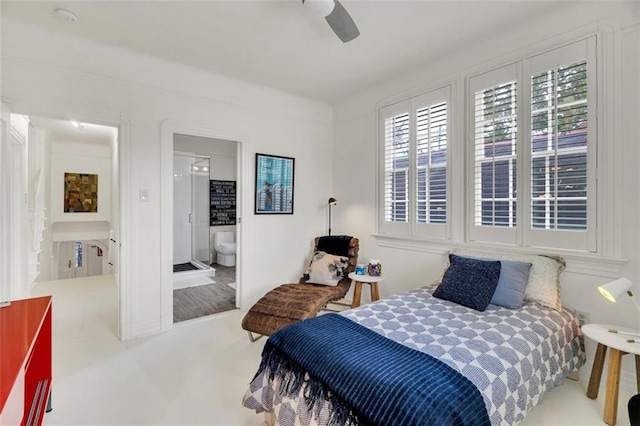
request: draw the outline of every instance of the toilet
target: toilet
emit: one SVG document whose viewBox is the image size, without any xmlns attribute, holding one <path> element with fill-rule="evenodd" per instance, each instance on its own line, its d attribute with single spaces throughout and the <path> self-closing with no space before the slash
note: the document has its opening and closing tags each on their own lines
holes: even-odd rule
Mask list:
<svg viewBox="0 0 640 426">
<path fill-rule="evenodd" d="M 217 264 L 224 266 L 235 266 L 236 256 L 236 244 L 234 241 L 234 234 L 231 230 L 227 232 L 214 232 L 214 248 L 217 254 Z"/>
</svg>

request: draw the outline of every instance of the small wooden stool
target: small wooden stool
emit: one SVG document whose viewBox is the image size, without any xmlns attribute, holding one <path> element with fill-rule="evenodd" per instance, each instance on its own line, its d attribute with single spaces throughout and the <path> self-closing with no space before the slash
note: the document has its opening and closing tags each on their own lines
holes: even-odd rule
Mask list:
<svg viewBox="0 0 640 426">
<path fill-rule="evenodd" d="M 610 356 L 607 378 L 603 419 L 605 423 L 612 426 L 616 424 L 617 415 L 621 361 L 622 356 L 628 354 L 635 355 L 637 389 L 640 393 L 640 344 L 627 342 L 629 335 L 609 332 L 610 329 L 620 330 L 619 326 L 596 324 L 589 324 L 582 326 L 583 334 L 598 343 L 586 395 L 591 399 L 597 398 L 607 350 L 610 349 Z M 633 330 L 621 330 L 624 332 Z"/>
<path fill-rule="evenodd" d="M 354 273 L 356 272 L 352 272 L 347 276 L 355 282 L 354 294 L 352 303 L 351 307 L 354 308 L 360 306 L 361 302 L 362 284 L 369 284 L 370 286 L 371 302 L 379 300 L 378 282 L 382 281 L 385 278 L 381 276 L 359 275 Z"/>
</svg>

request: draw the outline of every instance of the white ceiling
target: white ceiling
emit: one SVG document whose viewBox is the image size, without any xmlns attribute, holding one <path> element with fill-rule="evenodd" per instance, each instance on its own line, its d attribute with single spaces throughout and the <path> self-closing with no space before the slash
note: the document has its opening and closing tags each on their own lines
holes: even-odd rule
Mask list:
<svg viewBox="0 0 640 426">
<path fill-rule="evenodd" d="M 117 136 L 117 129 L 112 127 L 86 123 L 77 123 L 77 125 L 70 121 L 59 120 L 32 116 L 29 118 L 32 125 L 37 129 L 42 129 L 46 131 L 48 139 L 54 141 L 84 143 L 111 146 Z"/>
<path fill-rule="evenodd" d="M 160 57 L 330 103 L 342 100 L 388 78 L 400 70 L 437 60 L 453 51 L 472 46 L 475 41 L 503 37 L 522 23 L 543 17 L 570 3 L 566 1 L 520 0 L 367 1 L 359 0 L 341 0 L 359 27 L 361 36 L 345 45 L 336 37 L 324 19 L 310 14 L 300 0 L 224 1 L 137 1 L 10 1 L 2 0 L 2 12 L 4 16 L 25 21 L 53 30 L 62 31 L 139 52 Z M 53 10 L 59 7 L 67 8 L 78 14 L 79 20 L 73 23 L 63 22 L 53 17 Z"/>
</svg>

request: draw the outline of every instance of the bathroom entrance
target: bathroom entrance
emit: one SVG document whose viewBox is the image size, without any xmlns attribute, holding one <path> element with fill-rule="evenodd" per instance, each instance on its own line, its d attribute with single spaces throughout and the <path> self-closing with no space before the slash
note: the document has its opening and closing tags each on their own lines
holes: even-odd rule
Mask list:
<svg viewBox="0 0 640 426">
<path fill-rule="evenodd" d="M 173 323 L 184 321 L 237 308 L 236 283 L 236 185 L 238 144 L 234 142 L 204 137 L 179 134 L 173 134 Z"/>
</svg>

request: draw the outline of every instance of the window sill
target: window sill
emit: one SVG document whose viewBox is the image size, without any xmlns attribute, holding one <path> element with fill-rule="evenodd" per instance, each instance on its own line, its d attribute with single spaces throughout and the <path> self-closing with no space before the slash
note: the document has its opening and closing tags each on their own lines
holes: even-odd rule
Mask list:
<svg viewBox="0 0 640 426">
<path fill-rule="evenodd" d="M 451 249 L 465 249 L 481 251 L 490 251 L 502 254 L 551 254 L 563 256 L 567 263 L 566 272 L 582 274 L 607 278 L 620 278 L 621 267 L 628 261 L 626 259 L 608 258 L 597 255 L 557 249 L 549 249 L 532 247 L 528 248 L 509 246 L 497 244 L 459 243 L 447 240 L 426 239 L 406 236 L 382 234 L 373 234 L 378 246 L 383 247 L 442 255 L 446 255 Z"/>
</svg>

